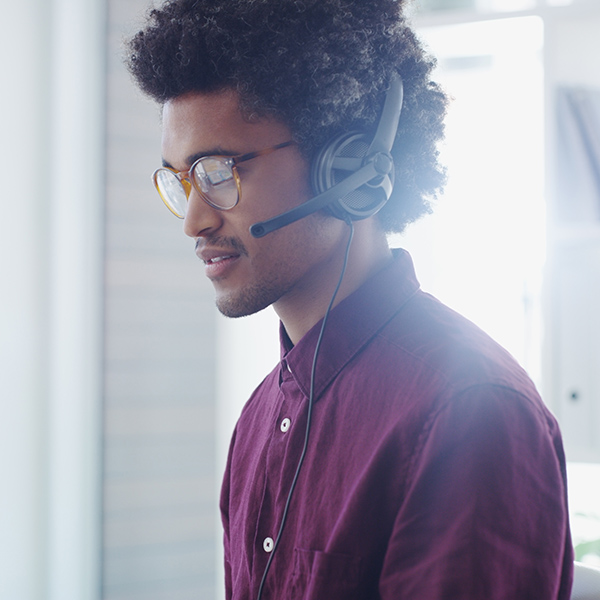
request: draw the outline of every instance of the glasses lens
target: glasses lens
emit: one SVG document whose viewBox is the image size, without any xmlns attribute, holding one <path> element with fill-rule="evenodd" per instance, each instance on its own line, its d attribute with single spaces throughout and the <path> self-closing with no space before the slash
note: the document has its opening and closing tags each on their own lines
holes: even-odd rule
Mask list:
<svg viewBox="0 0 600 600">
<path fill-rule="evenodd" d="M 154 177 L 155 184 L 160 195 L 163 201 L 169 209 L 178 217 L 183 218 L 185 215 L 187 207 L 187 196 L 184 188 L 181 182 L 175 174 L 168 169 L 163 168 L 156 171 Z"/>
<path fill-rule="evenodd" d="M 202 193 L 213 206 L 222 209 L 231 209 L 238 203 L 238 189 L 236 180 L 231 167 L 223 160 L 217 157 L 206 157 L 197 162 L 194 168 L 192 175 L 195 184 Z"/>
</svg>

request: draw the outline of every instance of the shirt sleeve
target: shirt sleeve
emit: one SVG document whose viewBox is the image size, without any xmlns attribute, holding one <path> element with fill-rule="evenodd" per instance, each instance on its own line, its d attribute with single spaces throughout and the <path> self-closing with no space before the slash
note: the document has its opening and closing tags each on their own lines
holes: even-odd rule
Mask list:
<svg viewBox="0 0 600 600">
<path fill-rule="evenodd" d="M 553 419 L 538 405 L 514 391 L 500 386 L 486 385 L 471 388 L 444 406 L 432 419 L 414 457 L 405 498 L 399 511 L 389 543 L 380 580 L 380 595 L 385 600 L 434 600 L 449 599 L 472 600 L 522 600 L 536 598 L 568 600 L 570 592 L 573 555 L 569 532 L 564 461 L 558 429 Z"/>
</svg>

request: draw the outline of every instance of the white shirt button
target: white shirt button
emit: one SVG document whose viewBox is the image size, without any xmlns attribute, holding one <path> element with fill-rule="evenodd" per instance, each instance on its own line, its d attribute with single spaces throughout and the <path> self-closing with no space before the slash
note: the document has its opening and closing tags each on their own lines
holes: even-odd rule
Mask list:
<svg viewBox="0 0 600 600">
<path fill-rule="evenodd" d="M 264 539 L 263 545 L 263 549 L 268 553 L 272 552 L 272 551 L 274 547 L 274 542 L 272 538 L 268 537 Z"/>
<path fill-rule="evenodd" d="M 286 362 L 287 369 L 289 373 L 292 373 L 291 367 L 290 367 L 289 363 Z"/>
<path fill-rule="evenodd" d="M 280 428 L 281 432 L 286 433 L 289 429 L 291 424 L 291 420 L 288 418 L 284 418 L 280 424 Z"/>
</svg>

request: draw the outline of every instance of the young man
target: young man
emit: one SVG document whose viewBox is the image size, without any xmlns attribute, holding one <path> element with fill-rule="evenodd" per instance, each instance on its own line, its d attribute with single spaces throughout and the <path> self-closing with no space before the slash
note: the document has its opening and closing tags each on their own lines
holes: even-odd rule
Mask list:
<svg viewBox="0 0 600 600">
<path fill-rule="evenodd" d="M 272 305 L 281 319 L 281 360 L 247 402 L 233 436 L 222 491 L 227 597 L 240 600 L 302 598 L 309 599 L 569 599 L 573 557 L 568 524 L 564 457 L 558 427 L 528 378 L 511 357 L 476 327 L 420 290 L 407 253 L 388 249 L 385 232 L 399 231 L 426 212 L 444 180 L 435 148 L 442 135 L 445 95 L 428 79 L 433 66 L 402 17 L 403 1 L 385 0 L 172 0 L 150 14 L 147 26 L 130 41 L 129 67 L 141 88 L 163 105 L 163 168 L 154 173 L 157 189 L 170 210 L 180 217 L 215 288 L 217 307 L 228 317 L 246 316 Z M 314 207 L 300 218 L 275 219 L 299 207 Z"/>
</svg>

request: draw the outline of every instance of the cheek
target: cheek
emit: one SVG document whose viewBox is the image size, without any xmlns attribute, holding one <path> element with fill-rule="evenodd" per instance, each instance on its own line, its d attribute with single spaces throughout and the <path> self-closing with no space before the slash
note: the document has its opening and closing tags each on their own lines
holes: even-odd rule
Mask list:
<svg viewBox="0 0 600 600">
<path fill-rule="evenodd" d="M 321 213 L 317 213 L 299 220 L 256 241 L 257 256 L 262 264 L 269 263 L 273 266 L 277 265 L 278 268 L 292 277 L 311 268 L 316 264 L 325 264 L 336 256 L 340 247 L 344 245 L 345 234 L 347 227 L 342 221 Z"/>
<path fill-rule="evenodd" d="M 267 160 L 253 173 L 249 182 L 249 192 L 253 198 L 258 198 L 260 205 L 256 210 L 260 210 L 268 205 L 270 214 L 266 216 L 273 216 L 309 200 L 312 196 L 309 176 L 310 172 L 308 163 L 293 149 L 285 149 L 278 157 L 275 153 L 267 158 L 273 160 Z"/>
<path fill-rule="evenodd" d="M 274 189 L 276 189 L 287 199 L 286 204 L 294 206 L 306 201 L 313 196 L 310 184 L 310 171 L 308 166 L 305 161 L 299 161 L 298 164 L 290 165 L 282 165 L 282 167 L 274 169 L 272 173 L 272 181 Z"/>
</svg>

